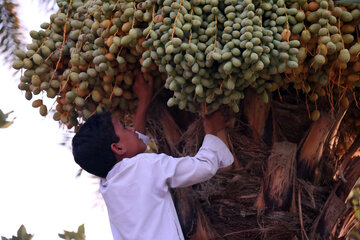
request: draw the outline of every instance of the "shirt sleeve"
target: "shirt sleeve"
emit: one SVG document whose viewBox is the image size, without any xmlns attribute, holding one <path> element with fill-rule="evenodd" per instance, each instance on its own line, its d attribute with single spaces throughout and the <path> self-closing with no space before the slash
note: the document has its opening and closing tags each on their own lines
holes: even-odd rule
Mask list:
<svg viewBox="0 0 360 240">
<path fill-rule="evenodd" d="M 205 181 L 209 179 L 216 174 L 217 170 L 220 168 L 226 167 L 232 164 L 234 159 L 232 153 L 221 139 L 213 135 L 207 134 L 204 139 L 203 143 L 197 154 L 193 157 L 188 156 L 186 157 L 176 158 L 170 157 L 162 158 L 160 162 L 163 173 L 165 178 L 165 182 L 172 188 L 185 187 Z"/>
</svg>

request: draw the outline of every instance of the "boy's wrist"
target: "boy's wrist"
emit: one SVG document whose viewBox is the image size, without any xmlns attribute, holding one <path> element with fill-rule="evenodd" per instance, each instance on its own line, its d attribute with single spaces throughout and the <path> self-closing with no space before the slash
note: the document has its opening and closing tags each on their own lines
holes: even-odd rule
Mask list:
<svg viewBox="0 0 360 240">
<path fill-rule="evenodd" d="M 137 108 L 137 112 L 140 113 L 141 112 L 146 113 L 147 110 L 149 105 L 139 104 Z"/>
<path fill-rule="evenodd" d="M 149 101 L 145 99 L 139 98 L 138 101 L 138 108 L 147 109 L 150 104 L 150 101 Z"/>
</svg>

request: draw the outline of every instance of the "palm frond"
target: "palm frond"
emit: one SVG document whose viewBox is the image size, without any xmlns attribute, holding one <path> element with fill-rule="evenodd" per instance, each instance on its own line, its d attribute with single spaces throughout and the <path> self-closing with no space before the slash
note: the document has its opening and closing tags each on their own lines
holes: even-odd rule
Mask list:
<svg viewBox="0 0 360 240">
<path fill-rule="evenodd" d="M 360 4 L 360 0 L 334 0 L 335 3 L 340 4 Z"/>
<path fill-rule="evenodd" d="M 38 0 L 39 5 L 40 7 L 44 7 L 47 10 L 54 10 L 56 8 L 57 4 L 56 5 L 56 0 Z"/>
<path fill-rule="evenodd" d="M 20 21 L 18 17 L 17 12 L 18 5 L 11 0 L 4 0 L 0 2 L 0 52 L 6 62 L 13 60 L 14 56 L 12 53 L 17 49 L 21 47 L 21 41 L 24 36 L 21 31 Z"/>
<path fill-rule="evenodd" d="M 15 58 L 14 51 L 18 49 L 25 49 L 25 37 L 23 33 L 25 31 L 21 24 L 18 14 L 18 9 L 19 5 L 13 0 L 0 0 L 0 54 L 4 61 L 10 66 Z M 39 3 L 39 8 L 43 8 L 47 11 L 55 11 L 56 5 L 56 0 L 37 0 L 38 5 Z"/>
</svg>

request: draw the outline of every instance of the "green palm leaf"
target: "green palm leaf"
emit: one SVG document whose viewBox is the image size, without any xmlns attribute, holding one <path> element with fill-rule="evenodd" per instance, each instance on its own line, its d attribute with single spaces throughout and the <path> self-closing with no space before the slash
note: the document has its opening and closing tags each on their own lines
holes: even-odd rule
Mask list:
<svg viewBox="0 0 360 240">
<path fill-rule="evenodd" d="M 5 128 L 9 127 L 12 123 L 13 125 L 13 121 L 7 121 L 8 116 L 13 112 L 14 111 L 12 111 L 8 113 L 4 114 L 0 108 L 0 128 Z"/>
<path fill-rule="evenodd" d="M 25 44 L 23 32 L 26 32 L 21 25 L 21 20 L 20 20 L 17 12 L 19 5 L 13 0 L 0 0 L 0 51 L 1 55 L 6 62 L 12 63 L 15 58 L 14 52 L 15 50 L 25 48 Z M 56 0 L 38 0 L 39 5 L 43 7 L 47 10 L 54 10 L 56 5 Z M 20 2 L 21 5 L 21 1 L 16 1 Z"/>
<path fill-rule="evenodd" d="M 340 4 L 360 4 L 360 0 L 336 0 L 333 2 Z"/>
<path fill-rule="evenodd" d="M 21 30 L 20 22 L 17 14 L 17 10 L 18 4 L 17 4 L 10 0 L 4 0 L 0 2 L 0 51 L 6 61 L 11 61 L 13 57 L 13 52 L 21 46 L 21 40 L 23 37 L 23 35 L 20 30 Z"/>
</svg>

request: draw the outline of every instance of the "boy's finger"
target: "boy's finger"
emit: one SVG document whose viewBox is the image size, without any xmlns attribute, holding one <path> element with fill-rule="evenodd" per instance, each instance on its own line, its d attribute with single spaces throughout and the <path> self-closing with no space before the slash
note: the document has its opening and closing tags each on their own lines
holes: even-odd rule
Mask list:
<svg viewBox="0 0 360 240">
<path fill-rule="evenodd" d="M 151 74 L 147 73 L 145 73 L 145 76 L 148 81 L 153 80 L 153 78 Z"/>
<path fill-rule="evenodd" d="M 142 73 L 141 72 L 137 72 L 136 79 L 140 81 L 144 81 L 144 78 Z"/>
<path fill-rule="evenodd" d="M 136 79 L 137 79 L 141 76 L 138 75 L 140 75 L 139 71 L 135 70 L 134 73 Z"/>
<path fill-rule="evenodd" d="M 151 87 L 152 89 L 153 83 L 153 78 L 148 72 L 146 75 L 148 80 L 148 84 L 150 88 Z"/>
</svg>

